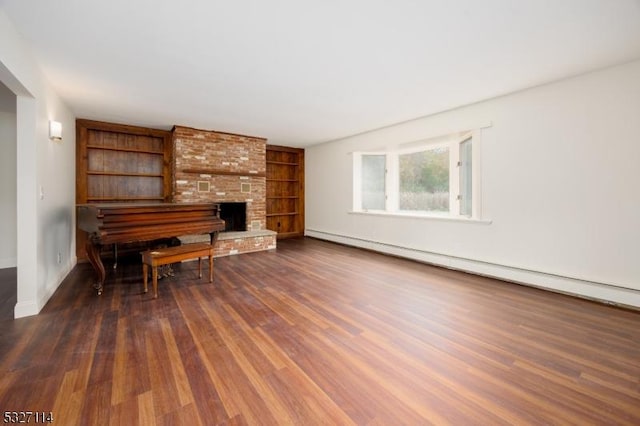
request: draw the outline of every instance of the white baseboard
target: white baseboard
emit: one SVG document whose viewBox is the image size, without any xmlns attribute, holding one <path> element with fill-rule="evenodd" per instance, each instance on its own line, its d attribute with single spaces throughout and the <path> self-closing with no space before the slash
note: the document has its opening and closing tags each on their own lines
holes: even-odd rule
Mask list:
<svg viewBox="0 0 640 426">
<path fill-rule="evenodd" d="M 311 237 L 343 244 L 410 259 L 448 268 L 501 279 L 512 282 L 536 287 L 598 301 L 627 307 L 640 308 L 640 290 L 636 290 L 614 285 L 589 281 L 531 270 L 451 256 L 432 252 L 418 250 L 342 235 L 322 231 L 306 229 L 305 235 Z"/>
<path fill-rule="evenodd" d="M 59 273 L 56 278 L 50 281 L 46 287 L 44 294 L 41 295 L 39 299 L 39 311 L 43 308 L 57 289 L 61 284 L 77 263 L 77 257 L 74 256 L 64 267 Z"/>
<path fill-rule="evenodd" d="M 57 277 L 48 283 L 43 294 L 36 300 L 30 300 L 19 302 L 15 305 L 14 312 L 14 319 L 35 315 L 39 313 L 60 285 L 75 266 L 77 263 L 77 257 L 73 256 L 63 269 L 61 269 Z"/>
<path fill-rule="evenodd" d="M 14 310 L 14 319 L 25 317 L 36 315 L 39 313 L 40 309 L 36 301 L 32 300 L 31 301 L 19 302 L 15 305 Z"/>
</svg>

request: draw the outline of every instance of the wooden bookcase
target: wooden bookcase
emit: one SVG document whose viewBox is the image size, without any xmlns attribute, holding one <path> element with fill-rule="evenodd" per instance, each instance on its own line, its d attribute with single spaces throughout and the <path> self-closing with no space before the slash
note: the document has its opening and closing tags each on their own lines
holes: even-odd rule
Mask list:
<svg viewBox="0 0 640 426">
<path fill-rule="evenodd" d="M 76 123 L 76 204 L 123 202 L 171 202 L 172 184 L 171 176 L 172 152 L 172 133 L 168 131 L 88 120 L 78 119 Z M 85 232 L 77 232 L 77 253 L 79 258 L 85 258 Z"/>
<path fill-rule="evenodd" d="M 267 228 L 277 232 L 277 238 L 299 237 L 304 235 L 304 150 L 302 149 L 271 145 L 266 146 L 266 214 Z"/>
<path fill-rule="evenodd" d="M 77 139 L 77 203 L 128 202 L 168 202 L 171 195 L 171 159 L 172 153 L 171 140 L 171 132 L 153 129 L 78 119 L 76 123 Z"/>
</svg>

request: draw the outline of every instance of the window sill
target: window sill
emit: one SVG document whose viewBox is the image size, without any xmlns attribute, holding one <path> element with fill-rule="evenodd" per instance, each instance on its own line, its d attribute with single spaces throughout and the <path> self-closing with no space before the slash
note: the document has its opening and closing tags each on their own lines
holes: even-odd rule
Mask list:
<svg viewBox="0 0 640 426">
<path fill-rule="evenodd" d="M 395 217 L 430 220 L 445 221 L 468 223 L 481 224 L 488 225 L 492 223 L 493 220 L 451 216 L 446 214 L 412 213 L 378 211 L 377 211 L 349 211 L 348 214 L 391 217 Z"/>
</svg>

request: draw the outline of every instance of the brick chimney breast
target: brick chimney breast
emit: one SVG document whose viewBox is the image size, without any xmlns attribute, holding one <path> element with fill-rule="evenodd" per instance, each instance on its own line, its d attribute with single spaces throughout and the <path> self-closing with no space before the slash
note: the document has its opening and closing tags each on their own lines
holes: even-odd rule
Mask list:
<svg viewBox="0 0 640 426">
<path fill-rule="evenodd" d="M 262 138 L 196 129 L 180 126 L 173 126 L 173 144 L 174 156 L 172 189 L 173 188 L 173 202 L 247 202 L 246 218 L 248 231 L 263 231 L 258 239 L 267 241 L 262 243 L 264 249 L 275 248 L 275 236 L 265 236 L 266 224 L 266 139 Z M 228 247 L 228 253 L 216 253 L 222 255 L 244 252 L 243 248 L 254 251 L 259 248 L 259 240 L 238 243 L 239 247 L 232 247 L 227 240 L 218 242 L 217 247 Z M 209 183 L 209 191 L 198 191 L 198 187 L 206 188 L 205 182 Z"/>
</svg>

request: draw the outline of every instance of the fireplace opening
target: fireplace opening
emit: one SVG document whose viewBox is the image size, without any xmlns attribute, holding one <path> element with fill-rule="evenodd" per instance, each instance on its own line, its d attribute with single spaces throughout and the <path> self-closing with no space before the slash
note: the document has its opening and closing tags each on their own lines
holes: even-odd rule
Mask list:
<svg viewBox="0 0 640 426">
<path fill-rule="evenodd" d="M 224 203 L 220 203 L 220 218 L 225 221 L 225 232 L 246 231 L 246 202 L 226 202 Z"/>
</svg>

